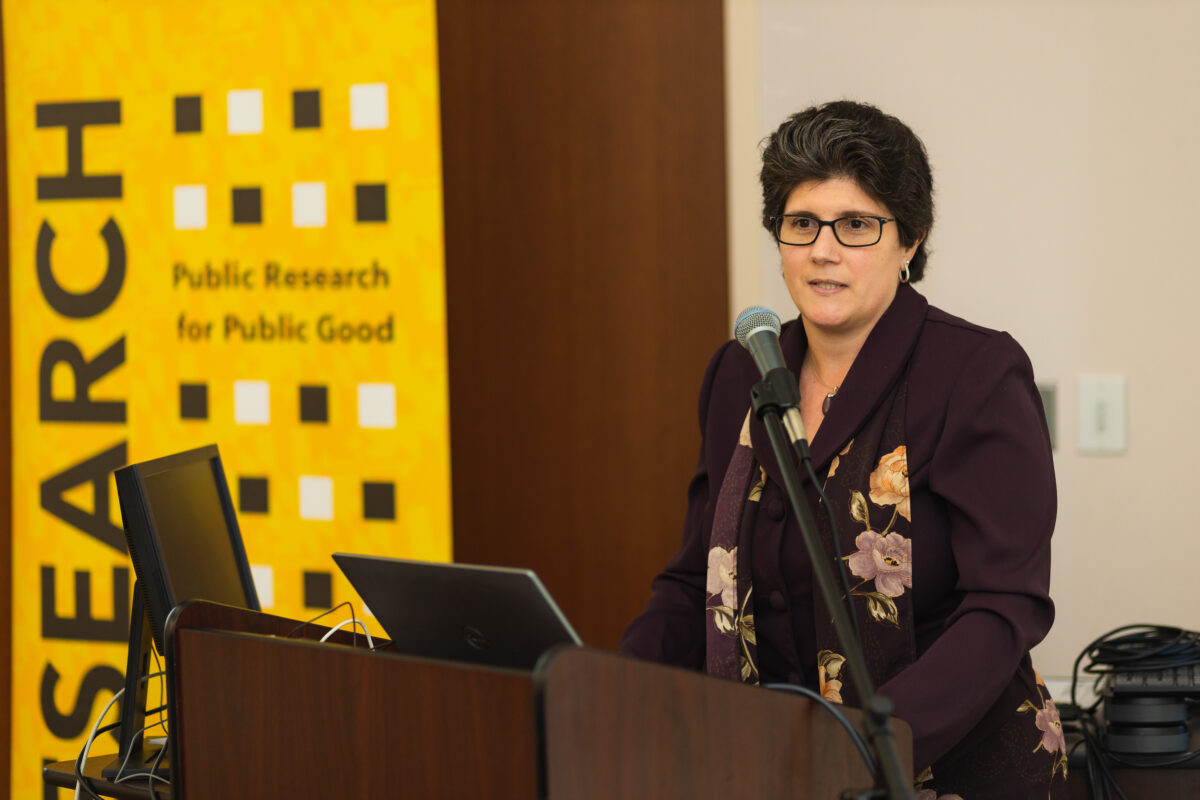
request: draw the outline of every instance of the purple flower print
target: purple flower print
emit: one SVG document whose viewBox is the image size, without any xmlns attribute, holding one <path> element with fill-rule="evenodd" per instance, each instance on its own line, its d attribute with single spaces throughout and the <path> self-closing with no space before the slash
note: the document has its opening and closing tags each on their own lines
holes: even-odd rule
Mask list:
<svg viewBox="0 0 1200 800">
<path fill-rule="evenodd" d="M 1046 698 L 1044 707 L 1036 711 L 1035 722 L 1036 727 L 1043 732 L 1041 747 L 1048 752 L 1063 752 L 1065 745 L 1065 739 L 1061 724 L 1059 713 L 1053 700 Z"/>
<path fill-rule="evenodd" d="M 877 591 L 888 597 L 900 597 L 904 592 L 905 587 L 912 588 L 912 541 L 896 533 L 890 533 L 884 536 L 868 529 L 857 536 L 855 543 L 859 551 L 848 557 L 848 565 L 853 574 L 865 580 L 874 580 Z"/>
<path fill-rule="evenodd" d="M 709 553 L 707 576 L 707 591 L 710 596 L 720 594 L 723 606 L 732 609 L 737 609 L 736 569 L 737 549 L 736 545 L 730 552 L 719 546 L 711 549 Z"/>
</svg>

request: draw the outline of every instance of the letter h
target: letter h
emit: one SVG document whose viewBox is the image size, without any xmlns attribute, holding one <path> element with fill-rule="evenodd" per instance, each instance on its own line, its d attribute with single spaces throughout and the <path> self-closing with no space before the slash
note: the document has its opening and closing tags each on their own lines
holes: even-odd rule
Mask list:
<svg viewBox="0 0 1200 800">
<path fill-rule="evenodd" d="M 122 175 L 83 175 L 83 132 L 86 125 L 119 125 L 121 121 L 120 101 L 106 101 L 37 104 L 36 109 L 36 124 L 37 128 L 54 127 L 67 127 L 67 170 L 65 176 L 44 176 L 37 179 L 37 200 L 122 198 Z"/>
</svg>

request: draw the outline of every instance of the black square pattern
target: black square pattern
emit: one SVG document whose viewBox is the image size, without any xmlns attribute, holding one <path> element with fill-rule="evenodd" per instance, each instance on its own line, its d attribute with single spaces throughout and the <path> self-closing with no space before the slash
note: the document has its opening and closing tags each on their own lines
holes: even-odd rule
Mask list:
<svg viewBox="0 0 1200 800">
<path fill-rule="evenodd" d="M 185 384 L 180 384 L 180 419 L 187 419 L 204 420 L 208 418 L 208 407 L 207 384 Z"/>
<path fill-rule="evenodd" d="M 174 124 L 176 133 L 197 133 L 202 131 L 201 96 L 176 96 L 174 100 Z"/>
<path fill-rule="evenodd" d="M 390 482 L 363 482 L 363 513 L 364 519 L 384 520 L 395 520 L 395 493 L 394 484 Z"/>
<path fill-rule="evenodd" d="M 239 477 L 239 511 L 246 513 L 268 513 L 269 507 L 268 479 L 264 477 Z"/>
<path fill-rule="evenodd" d="M 319 608 L 323 609 L 332 607 L 332 580 L 330 572 L 322 572 L 304 571 L 303 576 L 303 584 L 304 606 L 308 608 Z"/>
<path fill-rule="evenodd" d="M 328 390 L 326 386 L 314 385 L 301 385 L 300 390 L 300 421 L 308 423 L 325 423 L 329 422 L 328 413 Z"/>
<path fill-rule="evenodd" d="M 320 128 L 321 124 L 320 90 L 298 90 L 293 92 L 293 125 L 295 129 Z"/>
<path fill-rule="evenodd" d="M 355 188 L 356 202 L 356 221 L 361 222 L 387 222 L 386 184 L 357 184 Z"/>
<path fill-rule="evenodd" d="M 261 188 L 257 187 L 232 188 L 232 215 L 234 224 L 262 224 L 262 205 Z"/>
</svg>

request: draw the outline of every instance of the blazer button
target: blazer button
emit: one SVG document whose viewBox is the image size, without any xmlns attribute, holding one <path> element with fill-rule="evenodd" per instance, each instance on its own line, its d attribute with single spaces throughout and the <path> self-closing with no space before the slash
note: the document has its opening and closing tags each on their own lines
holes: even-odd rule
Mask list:
<svg viewBox="0 0 1200 800">
<path fill-rule="evenodd" d="M 778 590 L 770 592 L 769 598 L 769 602 L 774 609 L 778 611 L 783 611 L 787 609 L 787 604 L 786 599 L 782 592 Z"/>
<path fill-rule="evenodd" d="M 773 498 L 767 503 L 766 511 L 769 518 L 776 521 L 783 520 L 785 508 L 782 500 L 778 498 Z"/>
</svg>

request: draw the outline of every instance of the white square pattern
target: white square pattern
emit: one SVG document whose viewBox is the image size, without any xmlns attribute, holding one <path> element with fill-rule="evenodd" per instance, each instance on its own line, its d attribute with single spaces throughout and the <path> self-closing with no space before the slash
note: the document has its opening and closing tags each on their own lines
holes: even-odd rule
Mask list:
<svg viewBox="0 0 1200 800">
<path fill-rule="evenodd" d="M 274 608 L 274 572 L 272 567 L 268 565 L 250 565 L 251 573 L 260 605 L 264 609 Z"/>
<path fill-rule="evenodd" d="M 388 96 L 386 83 L 376 83 L 374 84 L 355 84 L 350 87 L 351 130 L 384 129 L 388 127 Z"/>
<path fill-rule="evenodd" d="M 227 129 L 229 134 L 258 134 L 263 132 L 263 100 L 262 91 L 258 89 L 228 91 L 227 96 Z"/>
<path fill-rule="evenodd" d="M 243 380 L 234 382 L 234 414 L 236 423 L 244 425 L 267 425 L 270 421 L 270 394 L 269 383 L 265 381 L 257 381 Z"/>
<path fill-rule="evenodd" d="M 396 419 L 395 389 L 394 384 L 386 383 L 363 383 L 358 385 L 358 417 L 360 428 L 396 428 Z"/>
<path fill-rule="evenodd" d="M 324 182 L 301 182 L 292 184 L 292 215 L 293 227 L 302 228 L 324 227 L 326 223 L 326 188 Z"/>
<path fill-rule="evenodd" d="M 174 226 L 176 230 L 200 230 L 206 228 L 207 221 L 206 204 L 206 187 L 202 185 L 179 185 L 174 187 L 173 195 L 174 213 Z"/>
<path fill-rule="evenodd" d="M 325 476 L 299 476 L 299 511 L 301 519 L 318 520 L 333 520 L 333 482 L 331 477 Z"/>
</svg>

